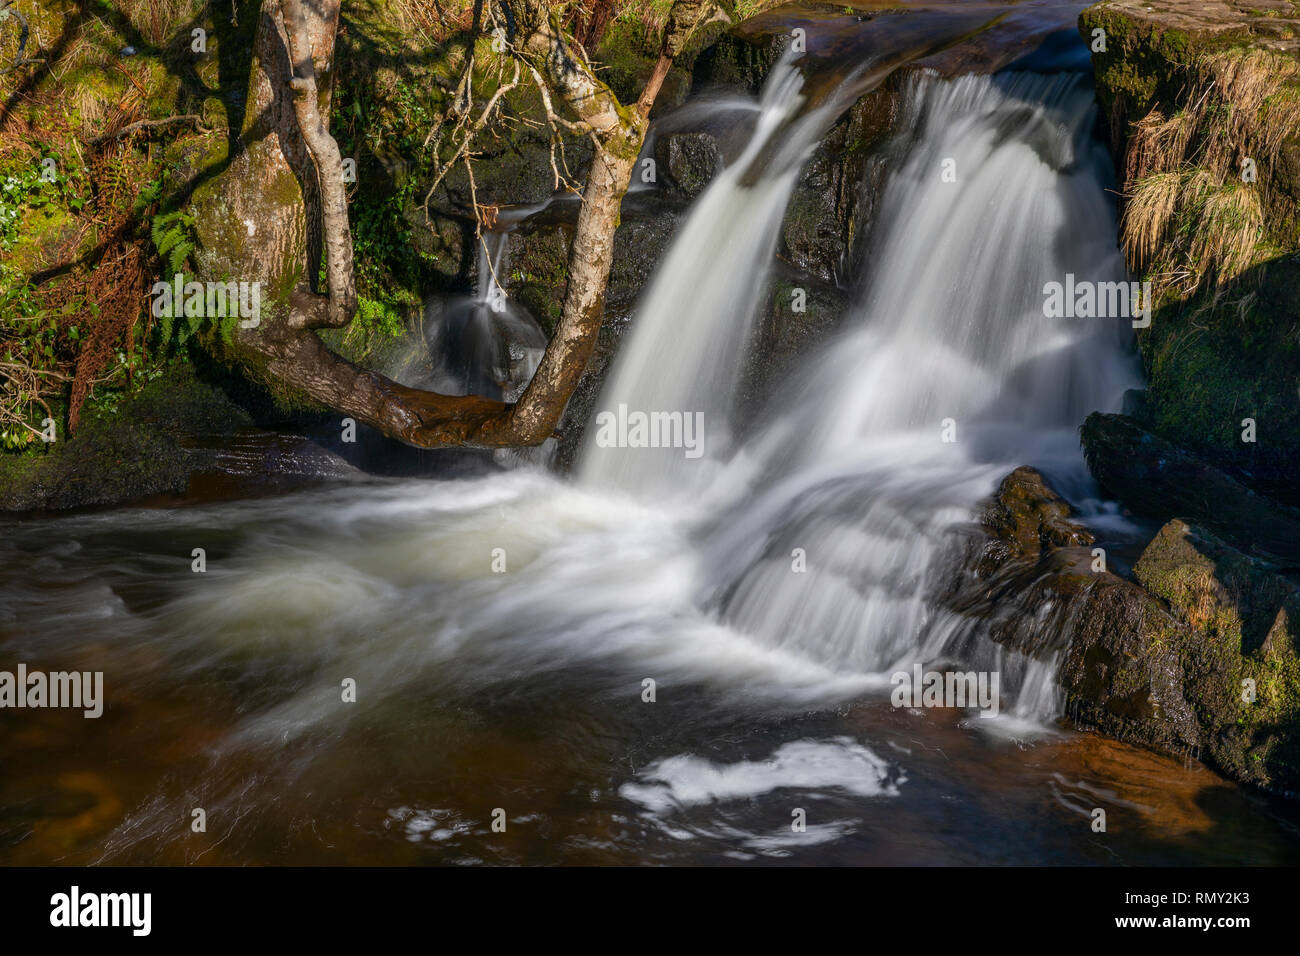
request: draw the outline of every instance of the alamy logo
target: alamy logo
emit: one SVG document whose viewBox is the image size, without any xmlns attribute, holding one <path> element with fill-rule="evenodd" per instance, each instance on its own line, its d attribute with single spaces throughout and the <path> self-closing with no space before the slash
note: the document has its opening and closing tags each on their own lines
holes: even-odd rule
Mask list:
<svg viewBox="0 0 1300 956">
<path fill-rule="evenodd" d="M 1050 318 L 1132 318 L 1132 328 L 1148 328 L 1151 322 L 1152 282 L 1094 282 L 1086 280 L 1076 282 L 1074 274 L 1066 274 L 1066 283 L 1052 281 L 1045 284 L 1043 291 L 1044 296 L 1043 315 Z"/>
<path fill-rule="evenodd" d="M 54 672 L 28 671 L 25 664 L 19 663 L 15 672 L 0 671 L 0 708 L 67 708 L 82 709 L 85 718 L 99 718 L 103 711 L 103 672 Z"/>
<path fill-rule="evenodd" d="M 148 936 L 151 931 L 151 893 L 82 893 L 77 885 L 73 885 L 68 893 L 56 893 L 51 898 L 50 925 L 56 927 L 130 927 L 134 936 Z"/>
<path fill-rule="evenodd" d="M 996 717 L 999 711 L 1000 672 L 953 672 L 923 671 L 922 664 L 916 663 L 911 674 L 899 670 L 891 676 L 891 683 L 895 685 L 891 695 L 891 702 L 895 708 L 941 707 L 946 708 L 979 707 L 981 717 Z"/>
<path fill-rule="evenodd" d="M 703 453 L 703 413 L 629 411 L 627 404 L 619 404 L 616 412 L 605 410 L 596 415 L 596 445 L 603 448 L 682 448 L 687 459 L 698 459 Z"/>
<path fill-rule="evenodd" d="M 183 276 L 177 273 L 171 282 L 159 281 L 152 286 L 152 313 L 154 317 L 200 317 L 221 319 L 236 316 L 240 318 L 240 328 L 256 328 L 260 323 L 261 283 L 257 281 L 249 282 L 184 282 Z"/>
</svg>

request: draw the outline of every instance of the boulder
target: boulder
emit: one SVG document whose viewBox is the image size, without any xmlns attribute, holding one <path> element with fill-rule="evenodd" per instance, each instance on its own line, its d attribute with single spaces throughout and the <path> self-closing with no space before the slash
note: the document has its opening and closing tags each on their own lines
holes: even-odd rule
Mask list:
<svg viewBox="0 0 1300 956">
<path fill-rule="evenodd" d="M 1198 756 L 1234 780 L 1293 796 L 1300 791 L 1300 656 L 1295 652 L 1300 631 L 1300 588 L 1275 564 L 1241 552 L 1205 529 L 1179 519 L 1168 522 L 1144 550 L 1135 567 L 1136 582 L 1119 577 L 1094 558 L 1092 535 L 1072 518 L 1069 508 L 1032 469 L 1022 468 L 1008 476 L 980 513 L 979 530 L 946 603 L 961 613 L 981 618 L 982 631 L 993 640 L 1032 656 L 1059 655 L 1058 681 L 1065 693 L 1068 719 L 1113 737 L 1172 754 Z"/>
<path fill-rule="evenodd" d="M 1080 430 L 1088 468 L 1102 486 L 1134 512 L 1163 522 L 1178 516 L 1203 526 L 1249 553 L 1276 559 L 1300 568 L 1300 513 L 1259 494 L 1186 449 L 1158 437 L 1131 418 L 1120 415 L 1092 413 Z"/>
<path fill-rule="evenodd" d="M 1272 564 L 1241 553 L 1206 530 L 1175 519 L 1162 528 L 1133 568 L 1140 583 L 1167 606 L 1178 627 L 1168 632 L 1181 669 L 1184 699 L 1195 709 L 1203 751 L 1216 766 L 1235 779 L 1289 792 L 1300 790 L 1300 658 L 1296 652 L 1300 635 L 1300 589 Z"/>
<path fill-rule="evenodd" d="M 722 167 L 722 154 L 714 137 L 707 132 L 678 132 L 658 138 L 654 144 L 655 164 L 665 175 L 668 185 L 687 199 L 693 198 L 703 191 Z"/>
</svg>

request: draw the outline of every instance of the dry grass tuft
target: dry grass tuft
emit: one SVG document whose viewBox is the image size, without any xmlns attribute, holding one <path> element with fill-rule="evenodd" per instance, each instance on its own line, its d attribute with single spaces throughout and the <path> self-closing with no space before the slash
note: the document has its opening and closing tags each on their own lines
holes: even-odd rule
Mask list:
<svg viewBox="0 0 1300 956">
<path fill-rule="evenodd" d="M 1129 156 L 1132 170 L 1140 175 L 1153 170 L 1172 171 L 1179 169 L 1185 161 L 1196 123 L 1196 116 L 1186 109 L 1167 118 L 1156 109 L 1133 127 Z"/>
<path fill-rule="evenodd" d="M 121 0 L 116 5 L 118 9 L 130 22 L 134 28 L 156 46 L 161 46 L 174 37 L 183 25 L 195 19 L 201 12 L 205 4 L 202 0 Z"/>
<path fill-rule="evenodd" d="M 1127 180 L 1133 184 L 1121 223 L 1125 250 L 1131 269 L 1154 270 L 1157 284 L 1190 293 L 1213 281 L 1221 285 L 1233 281 L 1270 253 L 1265 243 L 1264 210 L 1272 184 L 1267 171 L 1276 161 L 1283 142 L 1300 127 L 1300 62 L 1266 50 L 1230 50 L 1203 57 L 1193 70 L 1196 85 L 1187 108 L 1169 118 L 1156 110 L 1132 126 L 1126 164 Z M 1242 176 L 1247 159 L 1254 164 L 1257 178 L 1248 182 Z"/>
<path fill-rule="evenodd" d="M 1234 281 L 1255 262 L 1257 246 L 1263 233 L 1263 208 L 1259 191 L 1245 184 L 1231 180 L 1205 195 L 1201 208 L 1200 227 L 1191 234 L 1190 257 L 1193 264 L 1203 275 L 1212 275 L 1220 285 Z"/>
<path fill-rule="evenodd" d="M 1177 173 L 1156 173 L 1140 181 L 1130 197 L 1124 212 L 1122 229 L 1130 267 L 1135 271 L 1140 271 L 1154 262 L 1156 253 L 1162 246 L 1167 227 L 1173 216 L 1180 191 L 1182 177 Z"/>
<path fill-rule="evenodd" d="M 1263 50 L 1253 50 L 1246 53 L 1224 52 L 1206 57 L 1201 63 L 1201 76 L 1212 82 L 1219 101 L 1229 107 L 1229 132 L 1235 137 L 1252 140 L 1261 147 L 1261 155 L 1270 161 L 1275 155 L 1280 143 L 1300 125 L 1300 92 L 1295 85 L 1300 76 L 1300 64 L 1293 58 Z"/>
</svg>

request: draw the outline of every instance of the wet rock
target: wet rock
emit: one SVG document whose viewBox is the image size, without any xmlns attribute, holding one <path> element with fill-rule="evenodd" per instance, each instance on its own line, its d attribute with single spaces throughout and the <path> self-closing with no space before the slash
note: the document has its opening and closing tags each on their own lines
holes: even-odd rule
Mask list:
<svg viewBox="0 0 1300 956">
<path fill-rule="evenodd" d="M 738 404 L 743 408 L 757 409 L 772 396 L 781 383 L 789 379 L 803 363 L 828 341 L 849 309 L 852 299 L 846 291 L 812 276 L 787 268 L 779 269 L 772 283 L 772 289 L 766 312 L 761 315 L 747 359 L 747 366 L 738 391 Z M 754 419 L 748 418 L 739 423 L 742 432 Z"/>
<path fill-rule="evenodd" d="M 822 321 L 830 304 L 837 318 L 850 294 L 846 281 L 864 254 L 865 239 L 891 157 L 889 146 L 897 125 L 901 96 L 892 82 L 861 97 L 836 123 L 816 147 L 800 175 L 784 214 L 776 259 L 785 268 L 780 273 L 772 310 L 775 317 L 792 288 L 805 288 L 821 308 L 809 308 L 810 330 L 830 328 Z"/>
<path fill-rule="evenodd" d="M 936 25 L 952 12 L 938 8 L 909 8 L 894 4 L 863 4 L 843 5 L 811 2 L 777 5 L 738 24 L 699 56 L 694 71 L 696 86 L 722 85 L 741 86 L 756 92 L 787 46 L 795 29 L 805 30 L 806 48 L 814 59 L 856 64 L 888 40 L 891 23 L 905 17 L 916 18 L 932 17 Z M 1074 34 L 1080 4 L 1071 0 L 1038 0 L 1032 3 L 1010 5 L 998 11 L 998 17 L 968 40 L 918 61 L 915 68 L 932 69 L 949 76 L 967 73 L 991 73 L 1025 60 L 1045 45 L 1071 44 L 1071 55 L 1087 49 L 1075 35 L 1067 39 L 1063 34 Z M 1063 50 L 1054 50 L 1053 62 L 1059 63 Z"/>
<path fill-rule="evenodd" d="M 1055 654 L 1059 659 L 1058 680 L 1066 694 L 1068 713 L 1074 720 L 1120 739 L 1179 754 L 1197 746 L 1201 736 L 1192 708 L 1183 697 L 1178 659 L 1164 651 L 1172 645 L 1160 636 L 1180 626 L 1144 589 L 1105 570 L 1093 557 L 1093 534 L 1072 518 L 1069 505 L 1052 490 L 1034 468 L 1022 467 L 1009 475 L 980 511 L 978 532 L 946 603 L 966 616 L 978 617 L 988 637 L 1021 653 L 1042 659 Z"/>
<path fill-rule="evenodd" d="M 241 377 L 214 367 L 177 363 L 133 394 L 121 396 L 113 404 L 89 402 L 78 431 L 34 453 L 0 455 L 0 511 L 33 512 L 126 504 L 165 495 L 185 494 L 212 499 L 271 493 L 356 475 L 357 469 L 344 461 L 343 454 L 359 446 L 347 445 L 328 450 L 329 441 L 304 434 L 316 427 L 338 442 L 338 416 L 325 417 L 305 410 L 287 411 Z"/>
<path fill-rule="evenodd" d="M 1103 571 L 1090 580 L 1077 576 L 1052 580 L 1049 588 L 1039 585 L 1039 591 L 1053 591 L 1061 598 L 1061 623 L 1068 628 L 1069 641 L 1061 661 L 1057 679 L 1066 692 L 1066 714 L 1078 724 L 1094 728 L 1117 739 L 1180 755 L 1199 752 L 1208 744 L 1197 690 L 1187 682 L 1187 666 L 1196 655 L 1196 635 L 1181 625 L 1141 587 Z M 1199 667 L 1206 681 L 1227 687 L 1227 675 Z M 1220 721 L 1211 718 L 1210 725 L 1217 727 Z"/>
<path fill-rule="evenodd" d="M 506 277 L 499 277 L 509 298 L 525 308 L 549 336 L 553 334 L 562 314 L 564 297 L 567 290 L 568 260 L 572 231 L 571 225 L 566 222 L 562 224 L 526 226 L 509 237 L 509 264 Z"/>
<path fill-rule="evenodd" d="M 772 67 L 778 60 L 787 42 L 786 37 L 775 31 L 763 34 L 751 33 L 746 26 L 752 21 L 747 21 L 740 28 L 724 33 L 698 57 L 693 72 L 693 84 L 696 89 L 714 87 L 740 87 L 754 94 L 758 93 Z"/>
<path fill-rule="evenodd" d="M 187 489 L 190 494 L 206 500 L 245 498 L 261 494 L 280 493 L 323 481 L 356 477 L 361 473 L 340 456 L 305 435 L 245 428 L 232 433 L 219 433 L 181 437 L 182 445 L 196 452 Z"/>
<path fill-rule="evenodd" d="M 1071 507 L 1047 486 L 1041 474 L 1032 468 L 1025 466 L 1017 469 L 1004 479 L 996 495 L 982 508 L 981 525 L 992 535 L 994 551 L 985 553 L 984 560 L 999 563 L 1012 559 L 1036 560 L 1047 549 L 1091 545 L 1095 539 L 1087 529 L 1070 519 Z"/>
<path fill-rule="evenodd" d="M 1257 493 L 1189 451 L 1160 438 L 1125 416 L 1093 413 L 1080 429 L 1084 453 L 1091 472 L 1101 485 L 1134 512 L 1163 521 L 1179 517 L 1198 523 L 1250 553 L 1277 558 L 1300 568 L 1300 514 Z"/>
<path fill-rule="evenodd" d="M 1072 519 L 1070 505 L 1050 488 L 1038 471 L 1025 465 L 1003 479 L 997 492 L 981 505 L 963 565 L 943 601 L 964 614 L 982 619 L 991 638 L 1032 656 L 1060 649 L 1070 604 L 1086 587 L 1100 581 L 1110 584 L 1127 584 L 1112 574 L 1091 571 L 1093 536 L 1086 528 Z M 1043 624 L 1049 616 L 1058 624 L 1055 628 Z"/>
<path fill-rule="evenodd" d="M 1175 754 L 1200 756 L 1232 779 L 1292 795 L 1300 789 L 1300 658 L 1295 654 L 1300 627 L 1300 588 L 1275 565 L 1243 553 L 1202 528 L 1176 519 L 1163 527 L 1135 565 L 1136 582 L 1105 571 L 1093 557 L 1091 533 L 1072 519 L 1067 506 L 1031 468 L 1021 468 L 1008 477 L 980 513 L 980 531 L 945 603 L 964 614 L 977 617 L 990 638 L 1031 656 L 1059 655 L 1058 680 L 1065 693 L 1068 718 L 1118 739 Z"/>
<path fill-rule="evenodd" d="M 722 154 L 714 137 L 705 132 L 682 132 L 660 137 L 655 143 L 655 158 L 657 167 L 665 173 L 670 187 L 674 188 L 686 198 L 694 198 L 704 190 L 722 166 Z"/>
</svg>

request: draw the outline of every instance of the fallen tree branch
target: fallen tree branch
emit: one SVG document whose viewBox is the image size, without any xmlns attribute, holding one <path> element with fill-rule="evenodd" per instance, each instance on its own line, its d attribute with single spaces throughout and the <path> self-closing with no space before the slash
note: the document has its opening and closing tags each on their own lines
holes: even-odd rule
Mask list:
<svg viewBox="0 0 1300 956">
<path fill-rule="evenodd" d="M 44 58 L 29 58 L 25 56 L 26 45 L 29 38 L 29 25 L 24 15 L 12 4 L 12 0 L 0 0 L 0 24 L 11 16 L 16 18 L 19 24 L 20 30 L 18 45 L 14 58 L 9 66 L 0 70 L 0 77 L 27 65 L 45 63 Z"/>
<path fill-rule="evenodd" d="M 203 125 L 201 116 L 194 114 L 185 114 L 160 119 L 135 121 L 115 131 L 106 132 L 87 141 L 87 145 L 96 145 L 108 139 L 119 139 L 141 129 L 150 129 L 182 122 L 191 122 L 199 132 L 208 133 L 215 131 Z"/>
</svg>

